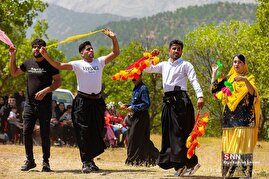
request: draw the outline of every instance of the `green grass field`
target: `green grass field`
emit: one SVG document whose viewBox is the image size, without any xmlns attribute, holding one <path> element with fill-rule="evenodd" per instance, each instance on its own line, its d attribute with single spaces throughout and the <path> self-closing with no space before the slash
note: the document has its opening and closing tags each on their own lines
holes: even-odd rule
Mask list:
<svg viewBox="0 0 269 179">
<path fill-rule="evenodd" d="M 34 151 L 37 167 L 27 172 L 20 171 L 20 167 L 23 163 L 25 159 L 24 149 L 24 145 L 8 145 L 0 144 L 0 178 L 24 178 L 28 179 L 39 178 L 114 178 L 118 179 L 123 178 L 130 178 L 134 179 L 147 178 L 174 178 L 174 169 L 164 170 L 157 166 L 148 168 L 146 167 L 140 167 L 128 166 L 124 164 L 126 157 L 126 148 L 109 148 L 101 155 L 94 160 L 99 167 L 101 170 L 95 173 L 83 174 L 81 172 L 81 163 L 78 148 L 72 147 L 51 147 L 51 156 L 50 163 L 52 171 L 54 172 L 46 173 L 41 172 L 42 152 L 40 146 L 34 146 Z M 214 179 L 221 178 L 221 154 L 221 138 L 211 138 L 203 137 L 199 139 L 201 146 L 196 151 L 199 158 L 199 162 L 201 165 L 200 169 L 191 177 L 181 177 L 184 178 L 205 178 Z M 265 142 L 259 141 L 254 154 L 254 167 L 253 178 L 269 178 L 269 142 Z M 158 135 L 152 135 L 151 138 L 157 148 L 160 149 L 161 137 Z"/>
</svg>

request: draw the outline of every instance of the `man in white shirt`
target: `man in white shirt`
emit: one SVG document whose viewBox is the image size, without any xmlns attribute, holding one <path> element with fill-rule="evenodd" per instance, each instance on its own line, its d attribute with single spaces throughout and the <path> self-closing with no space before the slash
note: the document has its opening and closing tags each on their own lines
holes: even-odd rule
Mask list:
<svg viewBox="0 0 269 179">
<path fill-rule="evenodd" d="M 82 172 L 87 173 L 99 170 L 99 169 L 95 164 L 93 160 L 94 158 L 104 152 L 104 150 L 106 147 L 103 139 L 105 132 L 105 127 L 104 114 L 106 107 L 104 100 L 101 96 L 102 84 L 102 73 L 105 65 L 109 63 L 118 56 L 120 52 L 118 42 L 115 33 L 108 29 L 102 29 L 104 34 L 111 38 L 113 46 L 112 52 L 105 56 L 94 59 L 94 53 L 92 45 L 89 41 L 82 43 L 79 47 L 79 51 L 83 60 L 72 61 L 68 63 L 61 63 L 54 60 L 50 58 L 46 58 L 49 63 L 56 68 L 60 70 L 72 70 L 75 72 L 78 86 L 77 87 L 78 93 L 73 103 L 72 116 L 73 123 L 76 134 L 78 146 L 79 147 L 81 160 L 83 164 L 82 167 Z M 42 48 L 41 53 L 47 50 Z"/>
<path fill-rule="evenodd" d="M 189 62 L 183 60 L 181 57 L 183 49 L 183 42 L 179 40 L 172 40 L 169 45 L 169 54 L 170 58 L 166 61 L 161 62 L 156 65 L 152 65 L 145 70 L 145 72 L 152 73 L 158 73 L 162 74 L 162 79 L 164 94 L 161 121 L 162 119 L 162 146 L 158 163 L 161 168 L 166 169 L 174 168 L 176 171 L 176 176 L 190 176 L 200 167 L 197 156 L 194 154 L 191 159 L 187 159 L 187 149 L 185 145 L 187 139 L 193 128 L 195 120 L 194 108 L 187 92 L 187 81 L 190 81 L 195 91 L 197 98 L 198 98 L 197 103 L 198 110 L 201 110 L 204 104 L 203 93 L 196 77 L 193 65 Z"/>
</svg>

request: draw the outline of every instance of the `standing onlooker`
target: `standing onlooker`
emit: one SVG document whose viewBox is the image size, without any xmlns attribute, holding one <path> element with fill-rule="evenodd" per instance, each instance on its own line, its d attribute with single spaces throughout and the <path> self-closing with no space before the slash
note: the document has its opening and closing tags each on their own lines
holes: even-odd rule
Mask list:
<svg viewBox="0 0 269 179">
<path fill-rule="evenodd" d="M 32 43 L 32 52 L 34 57 L 27 60 L 22 63 L 19 68 L 16 65 L 16 48 L 11 46 L 9 51 L 10 57 L 10 69 L 11 75 L 15 77 L 24 73 L 25 71 L 27 74 L 27 95 L 25 104 L 24 108 L 23 119 L 24 126 L 23 131 L 26 155 L 27 160 L 26 160 L 24 165 L 21 168 L 22 171 L 27 171 L 31 169 L 36 167 L 33 152 L 33 132 L 37 119 L 39 120 L 42 143 L 43 160 L 42 167 L 42 171 L 47 172 L 51 171 L 49 163 L 50 151 L 50 131 L 51 109 L 52 91 L 58 88 L 61 84 L 61 79 L 58 70 L 51 66 L 44 58 L 50 58 L 46 52 L 40 53 L 41 47 L 46 47 L 46 42 L 41 39 L 35 39 Z"/>
<path fill-rule="evenodd" d="M 103 29 L 104 34 L 111 38 L 113 44 L 113 48 L 112 52 L 105 56 L 100 57 L 95 59 L 94 54 L 93 47 L 89 41 L 82 43 L 79 47 L 79 53 L 81 54 L 82 60 L 72 61 L 68 63 L 61 63 L 54 60 L 48 57 L 46 60 L 56 68 L 60 70 L 72 70 L 75 72 L 77 80 L 77 95 L 74 100 L 73 104 L 72 115 L 73 124 L 76 132 L 78 146 L 80 151 L 81 160 L 83 164 L 82 167 L 82 172 L 87 173 L 99 170 L 99 168 L 95 165 L 94 158 L 104 152 L 106 146 L 103 140 L 105 133 L 105 127 L 104 114 L 106 106 L 104 101 L 101 95 L 102 91 L 102 73 L 105 65 L 109 63 L 120 54 L 118 42 L 115 33 L 107 29 Z M 42 50 L 45 54 L 46 49 L 42 47 Z"/>
<path fill-rule="evenodd" d="M 196 93 L 197 101 L 197 106 L 199 110 L 203 107 L 204 103 L 202 90 L 198 82 L 194 68 L 192 64 L 182 59 L 181 57 L 183 50 L 183 42 L 179 40 L 172 40 L 169 45 L 169 54 L 170 58 L 166 61 L 161 62 L 156 65 L 153 65 L 146 69 L 145 72 L 156 73 L 162 74 L 162 78 L 164 94 L 161 121 L 162 119 L 162 145 L 160 153 L 160 158 L 158 164 L 161 168 L 166 169 L 174 168 L 177 171 L 175 175 L 178 176 L 186 175 L 187 176 L 191 175 L 200 167 L 197 156 L 193 155 L 191 159 L 187 159 L 187 154 L 186 141 L 194 126 L 195 118 L 194 109 L 187 92 L 187 83 L 189 79 Z"/>
<path fill-rule="evenodd" d="M 223 79 L 218 81 L 216 78 L 216 74 L 218 70 L 218 65 L 214 64 L 212 66 L 212 70 L 211 91 L 217 99 L 221 100 L 224 107 L 223 115 L 221 123 L 223 131 L 222 150 L 222 176 L 225 178 L 239 177 L 248 178 L 252 178 L 253 162 L 253 153 L 258 137 L 258 127 L 260 116 L 260 102 L 259 93 L 256 87 L 254 76 L 249 73 L 245 57 L 244 55 L 240 54 L 233 57 L 233 65 L 228 75 Z M 223 93 L 229 89 L 230 93 Z M 228 88 L 225 84 L 231 86 Z M 233 155 L 237 157 L 229 157 Z"/>
<path fill-rule="evenodd" d="M 150 99 L 148 89 L 141 79 L 141 74 L 137 80 L 134 79 L 132 80 L 135 86 L 132 93 L 132 100 L 130 104 L 122 104 L 120 108 L 126 109 L 127 111 L 132 113 L 131 125 L 129 128 L 128 137 L 127 154 L 127 158 L 125 162 L 127 164 L 135 165 L 142 166 L 140 165 L 149 166 L 154 166 L 157 164 L 157 160 L 159 156 L 159 152 L 150 139 L 150 126 L 149 111 L 148 111 L 150 104 Z"/>
</svg>

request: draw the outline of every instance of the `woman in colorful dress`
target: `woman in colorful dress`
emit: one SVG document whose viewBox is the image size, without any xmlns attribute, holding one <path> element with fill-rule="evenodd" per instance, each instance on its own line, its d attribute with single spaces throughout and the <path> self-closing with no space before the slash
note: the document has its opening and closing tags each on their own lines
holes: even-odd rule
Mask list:
<svg viewBox="0 0 269 179">
<path fill-rule="evenodd" d="M 215 64 L 212 65 L 211 91 L 216 98 L 220 100 L 224 106 L 224 109 L 221 123 L 223 132 L 222 143 L 222 176 L 226 178 L 240 177 L 247 178 L 252 178 L 253 160 L 253 154 L 258 136 L 258 127 L 260 116 L 260 104 L 259 93 L 255 85 L 255 77 L 249 73 L 247 63 L 244 55 L 240 54 L 233 57 L 233 65 L 226 78 L 221 79 L 217 79 L 216 75 L 219 69 L 219 66 Z"/>
</svg>

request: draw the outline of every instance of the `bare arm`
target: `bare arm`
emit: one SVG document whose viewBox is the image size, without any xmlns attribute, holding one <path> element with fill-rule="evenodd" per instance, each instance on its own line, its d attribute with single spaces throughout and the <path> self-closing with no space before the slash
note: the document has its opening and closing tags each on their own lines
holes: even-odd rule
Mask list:
<svg viewBox="0 0 269 179">
<path fill-rule="evenodd" d="M 108 54 L 105 58 L 105 64 L 108 64 L 109 63 L 120 54 L 120 51 L 118 41 L 116 36 L 115 33 L 108 29 L 104 29 L 103 32 L 106 35 L 111 38 L 113 47 L 112 52 Z"/>
<path fill-rule="evenodd" d="M 55 60 L 50 57 L 47 52 L 45 47 L 42 47 L 40 50 L 40 52 L 45 59 L 55 68 L 59 70 L 71 70 L 73 69 L 71 64 L 67 63 L 62 63 Z"/>
<path fill-rule="evenodd" d="M 11 75 L 16 77 L 17 76 L 21 75 L 24 72 L 21 69 L 16 66 L 16 48 L 13 46 L 12 45 L 9 49 L 10 60 L 9 67 Z"/>
<path fill-rule="evenodd" d="M 49 86 L 40 91 L 35 94 L 35 99 L 38 100 L 42 100 L 46 94 L 51 92 L 55 90 L 61 86 L 61 78 L 59 74 L 57 74 L 52 77 L 53 79 L 53 83 Z"/>
</svg>

